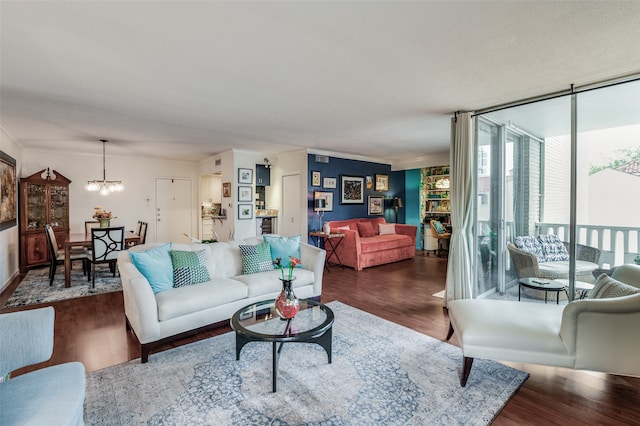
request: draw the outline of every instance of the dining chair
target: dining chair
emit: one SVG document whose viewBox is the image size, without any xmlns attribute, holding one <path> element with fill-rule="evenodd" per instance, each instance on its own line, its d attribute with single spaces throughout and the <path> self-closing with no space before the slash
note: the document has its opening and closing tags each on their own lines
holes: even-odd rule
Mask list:
<svg viewBox="0 0 640 426">
<path fill-rule="evenodd" d="M 54 230 L 50 224 L 45 224 L 45 234 L 47 239 L 50 262 L 49 272 L 50 286 L 52 286 L 58 264 L 64 264 L 65 256 L 65 252 L 59 250 Z M 83 263 L 83 272 L 86 276 L 88 269 L 89 256 L 88 252 L 82 250 L 80 251 L 74 251 L 70 253 L 71 262 L 81 260 Z"/>
<path fill-rule="evenodd" d="M 140 230 L 138 234 L 140 236 L 140 240 L 139 244 L 145 244 L 148 225 L 148 223 L 146 222 L 140 222 L 141 226 L 140 225 Z"/>
<path fill-rule="evenodd" d="M 91 229 L 92 251 L 90 260 L 91 264 L 92 287 L 95 288 L 95 281 L 96 265 L 105 263 L 109 264 L 110 269 L 115 277 L 116 269 L 115 265 L 117 258 L 118 252 L 124 249 L 124 240 L 125 232 L 124 225 L 120 227 L 98 228 Z"/>
<path fill-rule="evenodd" d="M 90 236 L 91 232 L 91 229 L 100 227 L 100 222 L 96 221 L 85 221 L 85 234 L 87 237 Z"/>
<path fill-rule="evenodd" d="M 442 252 L 448 252 L 448 250 L 443 249 L 443 241 L 449 241 L 451 237 L 451 233 L 447 232 L 445 227 L 440 221 L 436 220 L 431 220 L 430 223 L 433 237 L 438 239 L 438 256 Z"/>
</svg>

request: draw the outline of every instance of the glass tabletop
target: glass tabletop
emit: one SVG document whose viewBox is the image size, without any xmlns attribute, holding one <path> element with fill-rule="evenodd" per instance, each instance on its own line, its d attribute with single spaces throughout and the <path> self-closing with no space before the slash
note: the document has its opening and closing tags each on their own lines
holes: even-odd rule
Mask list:
<svg viewBox="0 0 640 426">
<path fill-rule="evenodd" d="M 292 320 L 282 320 L 275 311 L 274 300 L 266 300 L 249 305 L 236 312 L 231 319 L 231 327 L 237 332 L 250 336 L 255 339 L 264 340 L 293 341 L 312 337 L 325 332 L 332 324 L 334 320 L 334 315 L 331 309 L 321 303 L 306 299 L 299 299 L 300 310 Z"/>
</svg>

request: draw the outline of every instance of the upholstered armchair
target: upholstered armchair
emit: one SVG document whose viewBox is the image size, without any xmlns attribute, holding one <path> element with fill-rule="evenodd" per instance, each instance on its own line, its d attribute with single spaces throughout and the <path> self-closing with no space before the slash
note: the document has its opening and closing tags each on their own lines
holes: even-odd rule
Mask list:
<svg viewBox="0 0 640 426">
<path fill-rule="evenodd" d="M 86 385 L 84 365 L 78 362 L 73 362 L 46 367 L 24 374 L 9 378 L 9 374 L 18 369 L 46 361 L 51 357 L 53 349 L 54 327 L 54 308 L 43 308 L 4 314 L 0 314 L 0 373 L 3 379 L 0 383 L 0 425 L 84 425 L 83 412 Z"/>
<path fill-rule="evenodd" d="M 518 247 L 510 242 L 507 246 L 509 252 L 518 278 L 533 277 L 553 279 L 567 279 L 569 276 L 569 260 L 540 261 L 538 256 L 534 253 Z M 600 256 L 600 250 L 596 248 L 584 245 L 577 244 L 576 257 L 576 280 L 591 283 L 595 281 L 592 271 L 599 267 L 598 263 Z M 564 247 L 568 252 L 568 243 L 563 242 Z"/>
</svg>

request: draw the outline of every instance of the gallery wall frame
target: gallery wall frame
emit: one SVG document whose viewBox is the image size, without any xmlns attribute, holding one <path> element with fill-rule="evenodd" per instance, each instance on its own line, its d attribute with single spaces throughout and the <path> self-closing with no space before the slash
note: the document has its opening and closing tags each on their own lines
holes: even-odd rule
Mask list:
<svg viewBox="0 0 640 426">
<path fill-rule="evenodd" d="M 379 191 L 384 192 L 389 190 L 389 179 L 388 175 L 379 174 L 375 174 L 375 191 Z"/>
<path fill-rule="evenodd" d="M 356 176 L 340 175 L 341 186 L 340 191 L 340 204 L 364 204 L 364 176 Z"/>
<path fill-rule="evenodd" d="M 369 175 L 367 176 L 366 177 L 366 188 L 369 189 L 373 189 L 373 176 Z"/>
<path fill-rule="evenodd" d="M 334 177 L 327 177 L 323 178 L 323 188 L 328 189 L 333 189 L 337 188 L 337 179 Z"/>
<path fill-rule="evenodd" d="M 0 150 L 0 230 L 7 229 L 17 225 L 17 188 L 16 165 L 16 161 L 13 157 Z"/>
<path fill-rule="evenodd" d="M 368 196 L 368 215 L 382 215 L 384 208 L 384 196 Z"/>
<path fill-rule="evenodd" d="M 324 199 L 325 201 L 325 208 L 321 208 L 315 209 L 314 207 L 314 211 L 333 211 L 333 200 L 334 196 L 333 192 L 316 191 L 315 193 L 314 191 L 314 199 Z"/>
<path fill-rule="evenodd" d="M 252 204 L 238 204 L 238 219 L 241 220 L 252 219 L 253 217 L 252 213 L 253 209 L 253 208 Z"/>
<path fill-rule="evenodd" d="M 250 186 L 238 186 L 238 201 L 241 202 L 251 202 L 252 200 L 252 196 L 253 188 Z"/>
<path fill-rule="evenodd" d="M 311 186 L 320 186 L 321 182 L 321 175 L 320 171 L 312 171 L 312 179 Z"/>
<path fill-rule="evenodd" d="M 241 184 L 252 184 L 253 182 L 253 169 L 245 168 L 238 168 L 238 183 Z"/>
</svg>

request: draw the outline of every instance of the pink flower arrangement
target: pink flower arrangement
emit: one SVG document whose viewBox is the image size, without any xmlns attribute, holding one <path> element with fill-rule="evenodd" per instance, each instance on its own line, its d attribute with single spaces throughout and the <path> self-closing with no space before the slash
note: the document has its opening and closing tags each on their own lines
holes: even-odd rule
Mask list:
<svg viewBox="0 0 640 426">
<path fill-rule="evenodd" d="M 295 257 L 291 256 L 289 258 L 288 276 L 287 280 L 292 280 L 293 278 L 293 271 L 296 266 L 300 264 L 301 264 L 301 260 Z M 281 258 L 277 258 L 273 263 L 281 270 L 282 275 L 282 279 L 284 282 L 285 278 L 285 275 L 284 268 L 281 263 Z"/>
</svg>

